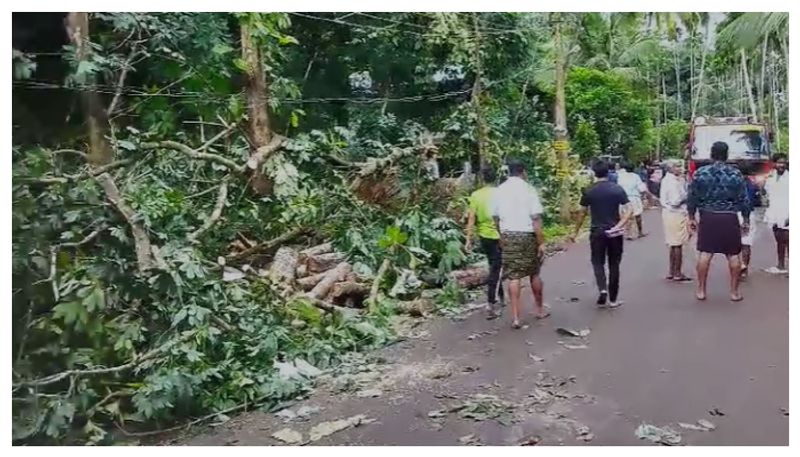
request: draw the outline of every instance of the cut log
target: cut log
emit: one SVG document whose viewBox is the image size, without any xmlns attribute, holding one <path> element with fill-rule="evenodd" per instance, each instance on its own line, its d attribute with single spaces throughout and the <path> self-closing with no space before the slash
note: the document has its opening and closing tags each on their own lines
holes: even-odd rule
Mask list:
<svg viewBox="0 0 800 457">
<path fill-rule="evenodd" d="M 489 274 L 488 266 L 483 265 L 479 266 L 475 266 L 460 270 L 453 271 L 448 274 L 449 279 L 454 280 L 458 285 L 460 287 L 469 289 L 481 286 L 487 283 Z"/>
<path fill-rule="evenodd" d="M 351 265 L 346 262 L 341 262 L 333 269 L 327 272 L 325 276 L 312 290 L 307 293 L 308 296 L 315 299 L 322 299 L 327 296 L 333 285 L 337 282 L 343 281 L 348 273 L 351 271 Z"/>
<path fill-rule="evenodd" d="M 349 281 L 345 281 L 334 284 L 329 296 L 332 302 L 336 305 L 360 308 L 364 306 L 364 302 L 370 291 L 370 287 L 361 283 Z"/>
<path fill-rule="evenodd" d="M 297 251 L 290 247 L 283 247 L 279 248 L 270 267 L 270 272 L 269 277 L 273 282 L 280 283 L 294 284 L 299 255 Z"/>
<path fill-rule="evenodd" d="M 300 290 L 308 291 L 314 288 L 327 274 L 327 272 L 324 272 L 304 277 L 297 280 L 297 285 Z"/>
<path fill-rule="evenodd" d="M 308 276 L 308 271 L 307 266 L 305 263 L 301 263 L 301 264 L 297 266 L 296 273 L 296 278 L 302 278 Z M 301 257 L 302 259 L 302 255 L 301 253 Z"/>
<path fill-rule="evenodd" d="M 309 274 L 317 273 L 329 270 L 341 262 L 345 260 L 345 254 L 334 252 L 332 253 L 327 253 L 308 257 L 307 262 L 307 267 Z"/>
<path fill-rule="evenodd" d="M 331 242 L 327 242 L 316 246 L 311 247 L 301 251 L 301 256 L 309 257 L 322 254 L 331 253 L 333 250 L 333 246 Z"/>
</svg>

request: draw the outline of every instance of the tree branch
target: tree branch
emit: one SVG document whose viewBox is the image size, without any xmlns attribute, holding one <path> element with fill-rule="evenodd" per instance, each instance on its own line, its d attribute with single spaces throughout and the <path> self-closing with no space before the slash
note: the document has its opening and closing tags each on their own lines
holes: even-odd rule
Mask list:
<svg viewBox="0 0 800 457">
<path fill-rule="evenodd" d="M 240 173 L 244 171 L 245 167 L 232 160 L 219 155 L 201 152 L 183 144 L 174 141 L 164 140 L 166 141 L 142 143 L 141 146 L 146 149 L 156 149 L 160 148 L 171 149 L 182 153 L 194 159 L 210 161 L 221 164 L 236 172 Z M 207 142 L 203 147 L 208 147 L 210 142 Z"/>
<path fill-rule="evenodd" d="M 123 91 L 126 77 L 128 72 L 131 67 L 131 63 L 139 52 L 138 46 L 138 42 L 132 46 L 131 50 L 124 64 L 118 80 L 115 94 L 107 110 L 108 116 L 112 115 L 118 103 Z"/>
<path fill-rule="evenodd" d="M 228 188 L 227 177 L 225 177 L 219 188 L 219 192 L 215 206 L 210 216 L 200 228 L 190 234 L 187 238 L 190 243 L 195 243 L 199 237 L 211 228 L 221 216 L 223 210 L 227 199 Z"/>
<path fill-rule="evenodd" d="M 81 370 L 69 370 L 58 373 L 34 380 L 21 382 L 13 385 L 14 388 L 42 386 L 49 385 L 60 381 L 68 377 L 89 375 L 114 373 L 133 368 L 145 361 L 153 358 L 169 350 L 175 345 L 187 341 L 196 335 L 193 333 L 188 333 L 177 339 L 170 341 L 139 356 L 134 356 L 131 360 L 124 364 L 112 367 L 100 368 L 93 368 Z"/>
<path fill-rule="evenodd" d="M 268 144 L 257 149 L 250 157 L 247 162 L 247 168 L 254 170 L 258 170 L 271 154 L 282 146 L 286 138 L 276 134 L 272 138 Z"/>
<path fill-rule="evenodd" d="M 149 237 L 140 222 L 134 210 L 123 199 L 116 184 L 111 176 L 107 173 L 103 173 L 96 177 L 105 192 L 107 198 L 122 215 L 126 220 L 130 226 L 133 234 L 135 248 L 139 272 L 142 273 L 154 267 L 155 261 Z"/>
<path fill-rule="evenodd" d="M 21 181 L 42 184 L 61 184 L 78 181 L 94 177 L 107 172 L 130 164 L 135 161 L 131 158 L 118 160 L 102 166 L 92 168 L 88 171 L 79 174 L 55 176 L 29 177 L 23 176 L 15 178 Z M 80 153 L 80 151 L 71 151 L 76 153 Z"/>
<path fill-rule="evenodd" d="M 310 231 L 311 230 L 305 227 L 301 227 L 290 231 L 276 238 L 256 245 L 239 253 L 233 254 L 226 256 L 226 261 L 237 261 L 253 255 L 269 251 L 293 239 L 294 238 Z"/>
<path fill-rule="evenodd" d="M 221 139 L 226 137 L 234 130 L 238 127 L 238 122 L 234 122 L 233 124 L 227 125 L 225 129 L 207 141 L 201 146 L 196 150 L 203 151 L 213 144 Z"/>
</svg>

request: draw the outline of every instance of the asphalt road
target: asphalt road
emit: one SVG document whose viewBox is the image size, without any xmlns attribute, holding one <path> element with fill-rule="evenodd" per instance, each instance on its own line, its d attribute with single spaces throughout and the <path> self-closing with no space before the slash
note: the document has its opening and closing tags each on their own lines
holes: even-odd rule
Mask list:
<svg viewBox="0 0 800 457">
<path fill-rule="evenodd" d="M 643 239 L 626 243 L 622 267 L 621 296 L 625 304 L 617 310 L 598 310 L 593 303 L 596 295 L 585 241 L 546 261 L 542 271 L 546 300 L 552 307 L 552 318 L 540 322 L 532 318 L 532 307 L 526 308 L 528 329 L 510 330 L 507 316 L 487 322 L 478 311 L 461 320 L 437 318 L 417 326 L 417 337 L 381 352 L 388 364 L 375 382 L 382 392 L 378 398 L 362 398 L 352 392 L 338 393 L 322 387 L 300 404 L 322 407 L 322 411 L 305 423 L 285 424 L 269 413 L 248 412 L 221 426 L 170 441 L 175 444 L 214 445 L 280 445 L 270 434 L 287 426 L 305 434 L 317 423 L 362 414 L 377 421 L 335 433 L 312 443 L 326 445 L 458 445 L 460 437 L 471 435 L 483 445 L 513 445 L 534 435 L 541 445 L 645 445 L 653 443 L 636 438 L 634 431 L 641 422 L 679 430 L 684 445 L 789 445 L 789 278 L 771 276 L 761 270 L 774 264 L 774 242 L 770 231 L 760 225 L 754 246 L 751 278 L 743 287 L 744 301 L 735 304 L 728 299 L 725 259 L 715 258 L 709 280 L 708 299 L 704 303 L 694 300 L 694 284 L 671 284 L 664 279 L 668 263 L 657 210 L 645 213 L 645 230 L 651 234 Z M 474 421 L 452 414 L 438 423 L 427 414 L 479 393 L 490 394 L 519 405 L 517 422 L 503 425 L 491 420 Z M 575 376 L 565 387 L 567 393 L 540 411 L 526 406 L 544 371 L 563 378 Z M 677 423 L 693 423 L 702 418 L 717 426 L 713 431 L 682 430 Z M 555 332 L 556 327 L 587 328 L 591 332 L 584 338 L 569 338 Z M 685 255 L 685 272 L 693 276 L 694 251 L 691 247 Z M 714 408 L 725 415 L 710 415 Z"/>
</svg>

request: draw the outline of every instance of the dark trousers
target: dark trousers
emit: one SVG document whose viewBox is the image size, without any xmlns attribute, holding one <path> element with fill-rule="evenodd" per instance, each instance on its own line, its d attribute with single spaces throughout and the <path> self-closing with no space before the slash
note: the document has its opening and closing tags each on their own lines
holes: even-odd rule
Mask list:
<svg viewBox="0 0 800 457">
<path fill-rule="evenodd" d="M 604 230 L 600 229 L 592 229 L 590 236 L 591 262 L 599 291 L 607 290 L 609 294 L 609 298 L 612 302 L 616 301 L 619 292 L 620 264 L 622 259 L 623 249 L 623 236 L 611 238 L 607 237 Z M 608 281 L 607 283 L 605 267 L 606 259 L 608 262 Z"/>
<path fill-rule="evenodd" d="M 481 248 L 487 257 L 489 265 L 489 274 L 487 288 L 487 294 L 488 302 L 493 304 L 497 302 L 497 296 L 498 292 L 501 300 L 505 299 L 502 285 L 498 286 L 500 281 L 500 277 L 502 262 L 502 257 L 499 240 L 491 239 L 480 237 Z"/>
</svg>

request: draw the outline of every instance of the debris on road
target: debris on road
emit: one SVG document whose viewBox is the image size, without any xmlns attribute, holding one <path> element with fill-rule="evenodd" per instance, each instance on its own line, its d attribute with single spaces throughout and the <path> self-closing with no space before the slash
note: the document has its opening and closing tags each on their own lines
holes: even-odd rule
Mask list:
<svg viewBox="0 0 800 457">
<path fill-rule="evenodd" d="M 356 392 L 356 396 L 362 398 L 376 398 L 381 396 L 383 392 L 379 389 L 367 389 Z"/>
<path fill-rule="evenodd" d="M 719 408 L 714 407 L 713 409 L 709 410 L 709 414 L 713 416 L 725 416 L 725 413 L 718 409 Z"/>
<path fill-rule="evenodd" d="M 577 286 L 581 286 L 586 284 L 586 282 L 581 280 L 573 280 L 572 283 L 572 285 Z"/>
<path fill-rule="evenodd" d="M 484 336 L 488 336 L 492 335 L 496 333 L 496 331 L 492 331 L 488 330 L 487 331 L 483 331 L 471 334 L 466 339 L 472 341 L 483 337 Z"/>
<path fill-rule="evenodd" d="M 479 438 L 476 435 L 472 434 L 468 434 L 470 435 L 466 435 L 459 438 L 459 443 L 463 445 L 481 445 Z"/>
<path fill-rule="evenodd" d="M 467 365 L 469 366 L 465 366 L 462 368 L 462 372 L 466 373 L 470 373 L 478 371 L 480 368 L 481 367 L 477 366 Z"/>
<path fill-rule="evenodd" d="M 707 431 L 707 429 L 699 425 L 688 423 L 679 422 L 678 425 L 682 428 L 687 430 L 700 431 Z"/>
<path fill-rule="evenodd" d="M 576 345 L 570 344 L 563 344 L 563 348 L 564 347 L 568 349 L 587 349 L 588 347 L 587 345 L 581 344 Z"/>
<path fill-rule="evenodd" d="M 367 424 L 374 422 L 376 420 L 368 418 L 364 415 L 357 415 L 346 419 L 342 419 L 320 423 L 310 429 L 309 438 L 312 443 L 324 437 L 331 435 L 335 433 L 349 428 Z"/>
<path fill-rule="evenodd" d="M 321 409 L 320 407 L 312 406 L 303 406 L 298 408 L 296 412 L 294 410 L 287 408 L 275 413 L 276 416 L 281 419 L 285 422 L 292 422 L 305 421 L 309 420 L 310 416 L 319 412 Z"/>
<path fill-rule="evenodd" d="M 274 438 L 284 443 L 292 445 L 301 443 L 303 440 L 303 435 L 299 432 L 287 427 L 276 432 L 271 436 Z"/>
<path fill-rule="evenodd" d="M 780 411 L 783 415 L 788 417 L 789 415 L 789 410 L 786 408 L 782 407 L 781 406 Z"/>
<path fill-rule="evenodd" d="M 545 359 L 536 355 L 532 353 L 530 353 L 529 352 L 528 357 L 536 363 L 541 363 L 545 361 Z"/>
<path fill-rule="evenodd" d="M 516 444 L 519 446 L 533 446 L 537 445 L 542 441 L 541 437 L 537 435 L 533 435 L 533 436 L 526 437 L 521 440 Z"/>
<path fill-rule="evenodd" d="M 697 424 L 707 430 L 715 430 L 716 426 L 711 422 L 707 420 L 703 419 L 698 419 Z"/>
<path fill-rule="evenodd" d="M 576 439 L 588 442 L 594 439 L 594 436 L 589 427 L 584 425 L 577 426 L 575 431 L 577 435 Z"/>
<path fill-rule="evenodd" d="M 578 337 L 582 338 L 587 336 L 590 334 L 590 330 L 587 328 L 578 330 L 570 328 L 561 327 L 556 328 L 556 332 L 561 335 L 573 337 Z"/>
<path fill-rule="evenodd" d="M 638 439 L 647 439 L 654 443 L 656 443 L 671 446 L 680 444 L 682 438 L 680 434 L 668 427 L 658 427 L 650 424 L 642 423 L 637 428 L 635 432 Z"/>
</svg>

